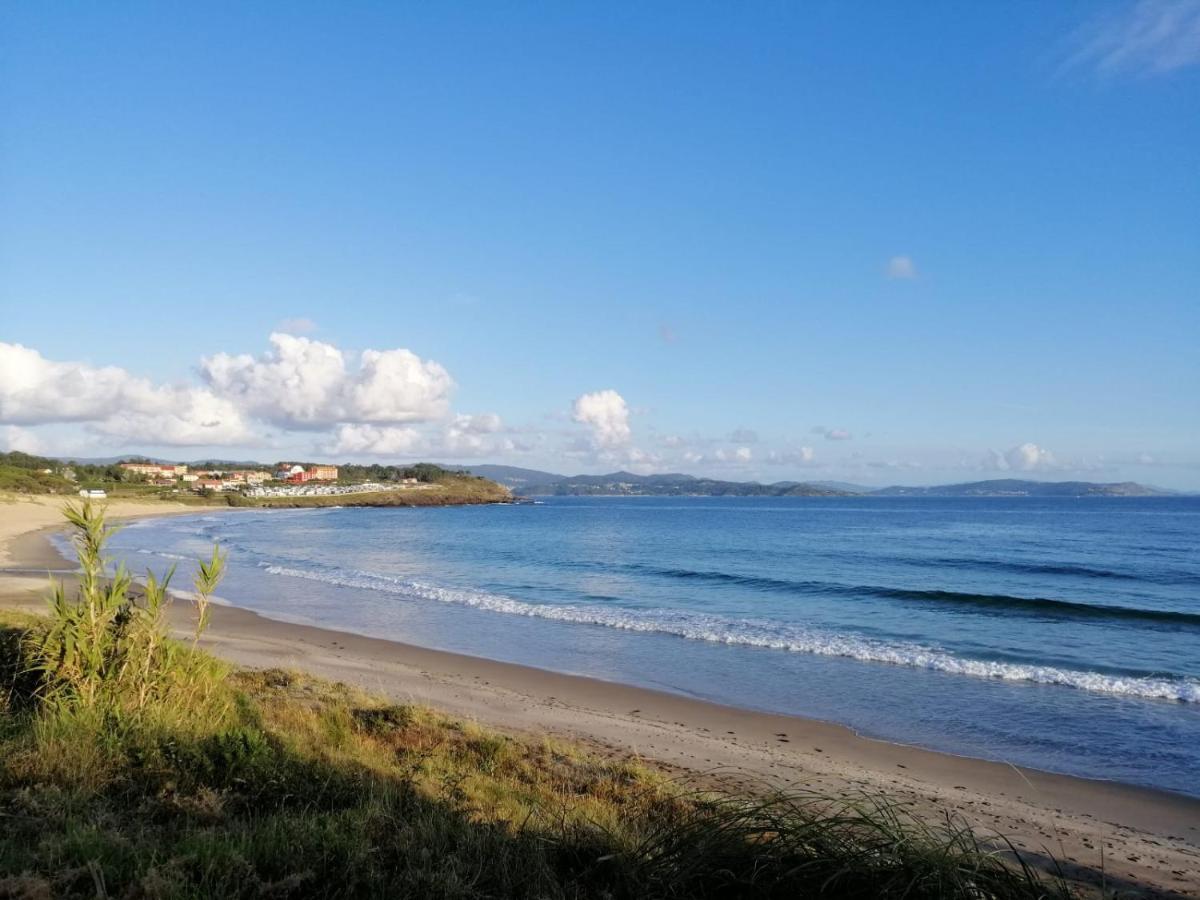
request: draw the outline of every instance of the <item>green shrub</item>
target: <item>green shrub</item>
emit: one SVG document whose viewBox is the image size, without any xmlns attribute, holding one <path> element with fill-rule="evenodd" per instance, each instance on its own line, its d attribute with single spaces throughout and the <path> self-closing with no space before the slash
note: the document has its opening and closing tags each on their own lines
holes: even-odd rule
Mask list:
<svg viewBox="0 0 1200 900">
<path fill-rule="evenodd" d="M 192 648 L 169 639 L 165 616 L 174 566 L 161 578 L 148 570 L 142 590 L 135 593 L 132 576 L 122 564 L 112 571 L 104 550 L 115 529 L 105 523 L 103 509 L 88 502 L 67 507 L 64 514 L 75 530 L 74 538 L 80 570 L 75 596 L 69 596 L 62 581 L 52 582 L 49 622 L 30 638 L 28 653 L 41 680 L 41 700 L 44 705 L 61 709 L 99 708 L 116 717 L 134 716 L 153 707 L 185 711 L 202 706 L 226 671 L 213 657 L 196 652 L 195 645 L 210 621 L 210 597 L 223 575 L 224 558 L 216 547 L 210 561 L 202 561 L 194 584 L 196 617 Z"/>
</svg>

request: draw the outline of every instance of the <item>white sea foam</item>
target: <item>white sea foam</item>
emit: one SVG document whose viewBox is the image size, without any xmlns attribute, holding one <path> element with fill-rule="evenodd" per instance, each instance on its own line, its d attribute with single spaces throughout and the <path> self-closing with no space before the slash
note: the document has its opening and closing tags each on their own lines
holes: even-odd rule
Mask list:
<svg viewBox="0 0 1200 900">
<path fill-rule="evenodd" d="M 266 573 L 402 595 L 419 599 L 471 607 L 487 611 L 639 632 L 665 634 L 694 640 L 884 663 L 972 677 L 1064 686 L 1101 693 L 1186 702 L 1200 702 L 1200 680 L 1129 676 L 998 661 L 972 659 L 913 643 L 889 642 L 786 623 L 716 617 L 698 613 L 662 609 L 650 610 L 573 605 L 534 604 L 487 592 L 453 589 L 364 572 L 320 571 L 263 564 Z"/>
<path fill-rule="evenodd" d="M 191 558 L 180 554 L 163 551 L 159 551 L 142 548 L 137 550 L 137 553 L 145 555 L 151 555 L 162 558 L 181 561 L 185 561 Z"/>
</svg>

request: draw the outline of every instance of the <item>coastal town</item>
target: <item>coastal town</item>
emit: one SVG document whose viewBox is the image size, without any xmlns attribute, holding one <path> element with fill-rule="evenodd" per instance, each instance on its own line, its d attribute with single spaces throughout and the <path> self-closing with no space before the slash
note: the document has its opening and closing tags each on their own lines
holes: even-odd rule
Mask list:
<svg viewBox="0 0 1200 900">
<path fill-rule="evenodd" d="M 432 489 L 431 485 L 415 477 L 401 477 L 389 483 L 367 480 L 339 482 L 339 467 L 320 463 L 306 465 L 282 463 L 273 471 L 260 468 L 193 468 L 183 463 L 159 463 L 136 460 L 117 463 L 117 467 L 133 480 L 158 487 L 186 490 L 202 495 L 237 493 L 250 499 L 332 496 L 406 490 L 416 491 Z M 79 494 L 90 499 L 104 499 L 108 493 L 100 488 L 82 488 Z"/>
<path fill-rule="evenodd" d="M 273 482 L 282 485 L 298 486 L 310 484 L 336 484 L 339 476 L 338 466 L 328 465 L 294 465 L 283 464 L 274 472 L 258 469 L 192 469 L 186 464 L 131 461 L 117 464 L 122 470 L 157 486 L 184 486 L 196 492 L 239 491 Z"/>
</svg>

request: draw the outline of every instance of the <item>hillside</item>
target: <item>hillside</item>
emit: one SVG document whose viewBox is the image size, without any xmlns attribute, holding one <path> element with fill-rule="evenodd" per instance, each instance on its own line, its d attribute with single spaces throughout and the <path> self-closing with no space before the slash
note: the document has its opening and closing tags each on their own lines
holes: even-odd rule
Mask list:
<svg viewBox="0 0 1200 900">
<path fill-rule="evenodd" d="M 599 475 L 568 476 L 507 466 L 482 465 L 469 467 L 469 472 L 495 480 L 523 496 L 805 496 L 820 497 L 881 496 L 978 497 L 1086 497 L 1090 496 L 1131 497 L 1173 496 L 1174 492 L 1132 482 L 1098 483 L 1076 481 L 1050 482 L 1015 479 L 999 479 L 957 484 L 929 486 L 894 486 L 878 489 L 853 483 L 836 481 L 784 481 L 769 483 L 728 481 L 676 473 L 643 475 L 622 471 Z"/>
<path fill-rule="evenodd" d="M 404 466 L 346 464 L 340 467 L 336 490 L 345 492 L 323 493 L 319 483 L 311 492 L 282 485 L 284 490 L 298 490 L 293 496 L 255 497 L 247 484 L 223 491 L 196 490 L 186 482 L 155 483 L 112 462 L 63 462 L 57 459 L 14 452 L 0 454 L 0 491 L 8 493 L 75 495 L 81 488 L 103 489 L 109 497 L 134 497 L 203 505 L 277 507 L 380 506 L 440 506 L 508 502 L 512 496 L 508 488 L 482 476 L 425 463 Z M 274 472 L 279 464 L 247 463 L 250 468 Z M 226 465 L 215 461 L 188 464 L 193 468 Z M 355 487 L 370 481 L 374 486 L 371 491 L 355 492 Z"/>
<path fill-rule="evenodd" d="M 462 473 L 446 472 L 435 480 L 415 486 L 397 485 L 393 490 L 322 495 L 256 498 L 234 493 L 226 494 L 228 505 L 280 508 L 338 507 L 414 507 L 504 503 L 512 500 L 512 494 L 508 488 L 480 476 Z"/>
<path fill-rule="evenodd" d="M 547 482 L 530 484 L 517 492 L 537 496 L 579 496 L 583 495 L 624 496 L 847 496 L 848 492 L 803 483 L 783 482 L 765 485 L 757 482 L 736 482 L 696 477 L 680 473 L 644 475 L 621 471 L 605 475 L 581 475 Z"/>
<path fill-rule="evenodd" d="M 513 466 L 486 464 L 466 467 L 443 465 L 442 468 L 453 469 L 462 468 L 472 474 L 482 476 L 520 493 L 531 485 L 543 484 L 561 480 L 568 476 L 558 474 Z"/>
<path fill-rule="evenodd" d="M 1093 497 L 1097 496 L 1132 497 L 1171 496 L 1172 492 L 1132 482 L 1098 483 L 1074 481 L 1052 482 L 1012 479 L 998 479 L 958 484 L 920 487 L 894 486 L 871 492 L 873 496 L 997 497 Z"/>
</svg>

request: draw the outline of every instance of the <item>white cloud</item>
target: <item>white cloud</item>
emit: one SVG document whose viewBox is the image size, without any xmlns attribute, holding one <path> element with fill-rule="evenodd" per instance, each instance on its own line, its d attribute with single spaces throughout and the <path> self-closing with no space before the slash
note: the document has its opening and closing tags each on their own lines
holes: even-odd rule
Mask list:
<svg viewBox="0 0 1200 900">
<path fill-rule="evenodd" d="M 351 423 L 338 426 L 331 441 L 320 449 L 331 455 L 366 456 L 380 456 L 472 458 L 520 450 L 520 446 L 510 439 L 494 437 L 504 427 L 500 417 L 494 414 L 457 415 L 448 422 L 426 427 L 404 426 L 378 426 L 366 423 Z"/>
<path fill-rule="evenodd" d="M 254 444 L 260 442 L 233 404 L 204 389 L 186 388 L 158 388 L 153 402 L 139 408 L 124 409 L 87 426 L 92 431 L 115 439 L 120 443 L 139 443 L 184 446 Z"/>
<path fill-rule="evenodd" d="M 826 440 L 833 441 L 840 441 L 852 439 L 852 435 L 848 430 L 837 428 L 824 430 L 824 436 Z"/>
<path fill-rule="evenodd" d="M 317 325 L 312 319 L 302 317 L 284 319 L 280 322 L 277 330 L 283 332 L 294 335 L 300 335 L 309 334 L 314 332 L 319 329 Z"/>
<path fill-rule="evenodd" d="M 120 367 L 48 360 L 33 348 L 0 342 L 0 424 L 22 425 L 75 422 L 116 444 L 204 446 L 261 444 L 265 422 L 289 429 L 327 429 L 337 425 L 399 425 L 444 419 L 454 383 L 443 367 L 403 349 L 362 351 L 356 371 L 348 370 L 343 353 L 331 344 L 277 332 L 269 337 L 273 348 L 263 356 L 217 354 L 200 362 L 204 385 L 155 384 Z M 457 417 L 448 422 L 444 446 L 467 449 L 481 443 L 475 438 L 501 427 L 495 416 Z M 351 432 L 345 438 L 354 446 L 367 438 Z M 399 438 L 393 434 L 377 439 L 391 447 Z"/>
<path fill-rule="evenodd" d="M 455 385 L 447 371 L 436 362 L 424 361 L 407 349 L 362 351 L 358 372 L 348 371 L 343 353 L 331 344 L 277 332 L 270 335 L 271 350 L 260 356 L 218 354 L 201 360 L 201 373 L 214 392 L 232 400 L 248 413 L 286 428 L 325 428 L 337 423 L 397 424 L 432 420 L 445 415 Z"/>
<path fill-rule="evenodd" d="M 366 424 L 346 424 L 338 427 L 335 431 L 333 441 L 325 452 L 353 456 L 371 455 L 388 456 L 405 456 L 415 454 L 422 445 L 422 433 L 413 427 L 389 426 L 382 427 Z"/>
<path fill-rule="evenodd" d="M 600 448 L 617 448 L 628 444 L 633 436 L 629 421 L 629 411 L 626 403 L 622 396 L 614 390 L 608 389 L 584 394 L 575 400 L 573 407 L 573 420 L 588 427 L 591 431 L 594 444 Z"/>
<path fill-rule="evenodd" d="M 512 441 L 498 443 L 490 437 L 502 428 L 500 416 L 493 414 L 474 415 L 458 415 L 445 429 L 441 436 L 441 445 L 444 453 L 456 457 L 487 455 L 502 450 L 509 450 L 513 448 Z"/>
<path fill-rule="evenodd" d="M 729 441 L 733 443 L 744 444 L 753 444 L 759 442 L 759 435 L 754 430 L 743 428 L 739 428 L 730 433 L 728 437 Z"/>
<path fill-rule="evenodd" d="M 0 343 L 0 420 L 20 424 L 33 424 L 47 422 L 82 421 L 102 417 L 128 403 L 132 396 L 144 394 L 150 387 L 148 383 L 142 386 L 124 370 L 114 366 L 96 368 L 83 363 L 59 363 L 44 358 L 38 351 L 18 344 Z"/>
<path fill-rule="evenodd" d="M 13 425 L 5 427 L 0 433 L 0 442 L 5 450 L 10 452 L 17 451 L 35 455 L 45 452 L 44 447 L 38 436 L 28 429 Z"/>
<path fill-rule="evenodd" d="M 81 362 L 58 362 L 46 359 L 38 351 L 16 344 L 0 343 L 0 422 L 22 425 L 58 422 L 86 422 L 91 430 L 112 437 L 176 445 L 215 445 L 251 442 L 254 437 L 237 406 L 206 389 L 189 386 L 155 385 L 116 366 L 95 367 Z"/>
<path fill-rule="evenodd" d="M 1066 60 L 1065 68 L 1089 67 L 1104 75 L 1125 71 L 1140 74 L 1162 74 L 1200 63 L 1200 0 L 1139 0 L 1122 12 L 1101 17 L 1086 24 L 1073 35 L 1074 50 Z"/>
<path fill-rule="evenodd" d="M 887 262 L 886 274 L 889 279 L 898 280 L 907 280 L 917 278 L 917 271 L 913 260 L 909 257 L 905 255 L 898 255 L 893 257 Z"/>
<path fill-rule="evenodd" d="M 815 459 L 815 453 L 812 447 L 802 446 L 797 448 L 788 450 L 773 450 L 768 453 L 765 460 L 768 464 L 777 465 L 806 465 L 812 463 Z"/>
<path fill-rule="evenodd" d="M 717 450 L 714 456 L 716 460 L 721 462 L 744 463 L 751 462 L 753 455 L 751 448 L 744 446 L 727 450 L 722 448 Z"/>
<path fill-rule="evenodd" d="M 1003 471 L 1022 471 L 1026 472 L 1059 468 L 1054 456 L 1050 451 L 1030 442 L 1025 442 L 1001 453 L 994 450 L 990 451 L 984 463 L 985 468 Z"/>
</svg>

